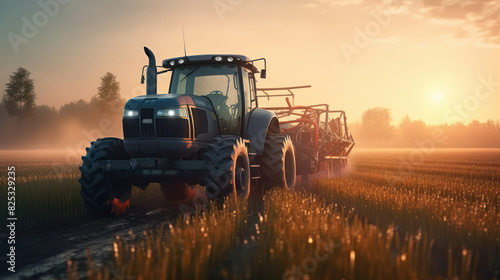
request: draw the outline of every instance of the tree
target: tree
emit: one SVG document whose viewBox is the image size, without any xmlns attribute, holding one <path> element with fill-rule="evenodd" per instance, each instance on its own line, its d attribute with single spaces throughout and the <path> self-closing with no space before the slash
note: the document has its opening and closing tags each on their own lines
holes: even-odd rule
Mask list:
<svg viewBox="0 0 500 280">
<path fill-rule="evenodd" d="M 23 117 L 32 116 L 36 109 L 36 103 L 35 105 L 36 96 L 34 88 L 34 80 L 29 78 L 30 72 L 24 68 L 20 68 L 10 76 L 10 80 L 6 85 L 5 94 L 3 97 L 2 102 L 10 116 L 16 116 L 20 124 Z"/>
<path fill-rule="evenodd" d="M 411 146 L 415 145 L 415 141 L 430 137 L 427 125 L 421 120 L 412 121 L 407 114 L 401 121 L 398 127 L 399 134 L 402 140 L 402 144 Z"/>
<path fill-rule="evenodd" d="M 372 108 L 365 111 L 362 116 L 362 120 L 361 129 L 362 135 L 366 142 L 377 143 L 384 143 L 388 142 L 393 135 L 394 128 L 392 124 L 392 118 L 390 110 L 386 108 Z"/>
<path fill-rule="evenodd" d="M 102 102 L 107 105 L 108 105 L 115 101 L 120 99 L 120 83 L 116 80 L 116 76 L 109 72 L 108 72 L 102 77 L 101 78 L 101 84 L 98 88 L 97 98 Z"/>
<path fill-rule="evenodd" d="M 59 115 L 64 118 L 74 118 L 87 119 L 87 121 L 89 117 L 88 114 L 92 108 L 90 107 L 89 103 L 85 101 L 81 98 L 80 100 L 68 103 L 60 107 L 59 111 Z"/>
</svg>

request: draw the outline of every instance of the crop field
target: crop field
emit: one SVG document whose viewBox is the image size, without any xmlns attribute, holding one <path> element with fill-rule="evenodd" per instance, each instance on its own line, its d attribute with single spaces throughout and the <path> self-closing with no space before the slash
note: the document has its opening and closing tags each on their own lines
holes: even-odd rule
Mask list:
<svg viewBox="0 0 500 280">
<path fill-rule="evenodd" d="M 206 203 L 198 204 L 197 210 L 185 213 L 181 211 L 172 219 L 150 225 L 146 230 L 139 231 L 131 227 L 126 234 L 117 234 L 113 240 L 106 240 L 102 248 L 109 248 L 109 253 L 103 257 L 93 250 L 88 250 L 83 262 L 69 260 L 60 264 L 65 270 L 64 275 L 52 275 L 58 278 L 82 279 L 170 279 L 500 279 L 500 150 L 444 150 L 426 151 L 399 149 L 395 150 L 356 150 L 350 159 L 348 172 L 344 177 L 330 179 L 318 178 L 309 186 L 299 186 L 293 190 L 272 189 L 264 192 L 263 197 L 253 196 L 245 200 L 230 200 L 223 204 Z M 0 166 L 3 170 L 12 165 L 16 166 L 16 204 L 18 211 L 19 233 L 37 230 L 44 223 L 63 223 L 68 220 L 85 220 L 80 203 L 78 177 L 78 162 L 68 162 L 61 158 L 30 160 L 23 158 L 1 157 Z M 157 185 L 145 191 L 134 189 L 130 208 L 139 208 L 152 199 L 156 199 L 160 194 Z M 6 201 L 1 201 L 0 216 L 6 217 Z M 1 187 L 0 197 L 5 197 L 6 187 Z M 6 177 L 0 177 L 2 185 L 6 186 Z M 2 232 L 6 226 L 2 218 Z"/>
</svg>

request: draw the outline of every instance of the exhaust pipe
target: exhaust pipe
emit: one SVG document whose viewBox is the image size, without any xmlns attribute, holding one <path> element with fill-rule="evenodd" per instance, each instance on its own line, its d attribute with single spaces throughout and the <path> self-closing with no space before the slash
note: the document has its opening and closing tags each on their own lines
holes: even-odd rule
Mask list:
<svg viewBox="0 0 500 280">
<path fill-rule="evenodd" d="M 147 95 L 156 95 L 157 93 L 157 73 L 156 62 L 155 57 L 152 51 L 146 47 L 144 47 L 144 50 L 149 59 L 149 64 L 147 68 L 147 78 L 146 89 Z"/>
</svg>

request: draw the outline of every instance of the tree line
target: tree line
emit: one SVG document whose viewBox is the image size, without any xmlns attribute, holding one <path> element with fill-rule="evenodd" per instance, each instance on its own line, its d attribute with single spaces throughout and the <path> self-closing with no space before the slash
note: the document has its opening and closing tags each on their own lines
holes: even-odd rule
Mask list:
<svg viewBox="0 0 500 280">
<path fill-rule="evenodd" d="M 78 148 L 83 147 L 73 147 L 83 141 L 87 144 L 99 137 L 109 136 L 122 137 L 121 116 L 125 101 L 120 94 L 120 85 L 116 76 L 109 72 L 102 76 L 95 95 L 88 101 L 82 99 L 65 104 L 58 109 L 45 105 L 37 105 L 34 80 L 30 78 L 30 72 L 23 68 L 18 68 L 10 77 L 9 81 L 5 86 L 4 94 L 0 108 L 0 149 L 41 148 L 59 148 L 63 147 Z"/>
<path fill-rule="evenodd" d="M 490 119 L 485 122 L 481 122 L 474 120 L 467 124 L 461 122 L 450 124 L 430 125 L 421 120 L 412 120 L 407 114 L 398 124 L 393 122 L 391 111 L 387 108 L 372 108 L 367 110 L 363 113 L 361 121 L 349 124 L 350 130 L 359 147 L 416 148 L 424 141 L 432 140 L 437 148 L 500 148 L 500 124 L 499 120 L 494 121 Z M 435 141 L 436 135 L 439 135 L 439 141 Z"/>
<path fill-rule="evenodd" d="M 36 105 L 35 85 L 29 71 L 23 68 L 18 68 L 10 77 L 9 81 L 5 86 L 0 115 L 0 149 L 49 148 L 69 147 L 78 149 L 83 148 L 96 138 L 108 136 L 122 137 L 122 127 L 121 122 L 122 112 L 125 101 L 120 94 L 120 85 L 116 76 L 109 72 L 102 76 L 95 95 L 88 101 L 82 99 L 65 104 L 58 109 L 44 105 Z M 437 148 L 500 148 L 500 126 L 499 121 L 489 120 L 485 122 L 473 121 L 467 124 L 462 123 L 435 125 L 429 125 L 420 120 L 411 120 L 407 115 L 398 124 L 394 123 L 390 110 L 386 108 L 371 108 L 364 112 L 360 121 L 349 124 L 350 130 L 359 147 L 384 147 L 417 148 L 419 144 L 440 135 L 439 140 L 435 144 Z"/>
</svg>

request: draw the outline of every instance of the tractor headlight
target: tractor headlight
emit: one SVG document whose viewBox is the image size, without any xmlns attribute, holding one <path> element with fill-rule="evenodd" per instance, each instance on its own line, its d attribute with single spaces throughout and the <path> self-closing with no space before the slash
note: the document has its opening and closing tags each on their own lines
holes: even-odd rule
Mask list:
<svg viewBox="0 0 500 280">
<path fill-rule="evenodd" d="M 175 117 L 188 118 L 188 111 L 186 107 L 181 107 L 179 108 L 159 109 L 157 110 L 156 115 L 158 117 Z"/>
<path fill-rule="evenodd" d="M 124 119 L 125 118 L 137 117 L 139 114 L 138 110 L 130 109 L 125 109 L 123 115 Z"/>
</svg>

